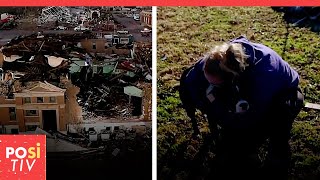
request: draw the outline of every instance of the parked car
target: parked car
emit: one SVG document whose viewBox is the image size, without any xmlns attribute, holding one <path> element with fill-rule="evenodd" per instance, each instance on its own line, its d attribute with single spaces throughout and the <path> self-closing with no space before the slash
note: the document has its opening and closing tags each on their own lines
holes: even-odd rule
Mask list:
<svg viewBox="0 0 320 180">
<path fill-rule="evenodd" d="M 120 30 L 122 31 L 117 31 L 118 34 L 126 34 L 130 33 L 126 30 Z"/>
<path fill-rule="evenodd" d="M 150 36 L 152 31 L 150 29 L 146 28 L 145 27 L 142 31 L 141 29 L 141 34 L 142 36 L 146 36 L 146 37 Z"/>
<path fill-rule="evenodd" d="M 140 19 L 140 15 L 138 14 L 136 14 L 133 16 L 134 20 L 139 21 Z"/>
<path fill-rule="evenodd" d="M 90 28 L 82 26 L 78 26 L 73 29 L 76 31 L 86 31 L 90 30 Z"/>
<path fill-rule="evenodd" d="M 145 27 L 142 31 L 141 29 L 141 33 L 151 33 L 152 31 L 150 29 L 146 28 Z"/>
<path fill-rule="evenodd" d="M 67 27 L 62 26 L 58 26 L 57 25 L 56 30 L 67 30 Z"/>
</svg>

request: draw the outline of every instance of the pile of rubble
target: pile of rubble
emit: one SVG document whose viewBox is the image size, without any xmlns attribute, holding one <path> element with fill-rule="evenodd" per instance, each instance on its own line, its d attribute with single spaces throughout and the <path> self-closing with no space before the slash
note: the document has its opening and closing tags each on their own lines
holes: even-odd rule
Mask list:
<svg viewBox="0 0 320 180">
<path fill-rule="evenodd" d="M 33 34 L 28 36 L 19 36 L 12 40 L 6 45 L 1 48 L 1 50 L 4 59 L 2 67 L 3 71 L 10 71 L 23 73 L 23 76 L 18 78 L 21 82 L 34 81 L 40 80 L 41 81 L 47 80 L 48 81 L 59 82 L 59 78 L 60 76 L 68 74 L 68 69 L 71 62 L 69 59 L 73 57 L 75 51 L 78 57 L 84 59 L 85 50 L 77 47 L 74 43 L 83 38 L 85 38 L 88 36 L 70 35 L 64 35 L 48 34 L 44 35 L 40 34 Z"/>
<path fill-rule="evenodd" d="M 143 113 L 133 113 L 136 111 L 141 111 L 141 99 L 144 95 L 143 91 L 146 84 L 151 84 L 151 67 L 152 61 L 151 54 L 151 44 L 138 43 L 131 50 L 131 54 L 127 55 L 109 55 L 90 52 L 78 46 L 82 39 L 95 38 L 93 34 L 89 33 L 75 34 L 70 35 L 66 34 L 45 34 L 40 33 L 27 36 L 21 36 L 17 37 L 1 48 L 1 53 L 3 54 L 2 73 L 12 72 L 13 83 L 25 86 L 27 82 L 34 81 L 46 81 L 61 88 L 67 89 L 61 79 L 71 79 L 72 84 L 80 88 L 80 91 L 77 96 L 78 102 L 85 111 L 92 112 L 98 115 L 105 116 L 120 116 L 125 117 L 134 115 L 138 116 Z M 7 93 L 12 91 L 7 89 Z M 3 86 L 5 89 L 9 86 Z M 151 91 L 151 85 L 149 90 Z"/>
<path fill-rule="evenodd" d="M 67 159 L 71 158 L 82 159 L 91 158 L 94 156 L 104 156 L 115 157 L 121 154 L 126 153 L 129 151 L 135 151 L 138 146 L 140 150 L 151 150 L 151 128 L 145 128 L 144 130 L 138 129 L 124 130 L 120 129 L 113 132 L 105 132 L 101 134 L 89 133 L 94 131 L 90 131 L 85 134 L 69 135 L 58 132 L 47 132 L 37 127 L 36 132 L 38 134 L 45 134 L 47 138 L 47 150 L 49 159 L 54 159 L 56 160 L 60 158 Z"/>
<path fill-rule="evenodd" d="M 130 98 L 134 104 L 136 97 L 129 98 L 128 94 L 124 94 L 124 88 L 133 86 L 138 88 L 132 91 L 141 91 L 143 85 L 147 83 L 151 83 L 151 53 L 149 48 L 144 46 L 138 46 L 135 49 L 135 57 L 129 58 L 118 58 L 114 64 L 114 62 L 105 64 L 109 67 L 111 63 L 112 70 L 109 74 L 103 73 L 105 66 L 102 65 L 100 72 L 99 67 L 95 73 L 95 65 L 84 67 L 81 70 L 79 74 L 75 74 L 74 78 L 72 78 L 74 84 L 79 87 L 81 90 L 78 96 L 80 105 L 90 112 L 94 111 L 97 115 L 120 116 L 125 117 L 130 115 L 134 108 L 130 103 Z M 139 102 L 135 105 L 139 107 Z"/>
<path fill-rule="evenodd" d="M 7 29 L 11 29 L 16 27 L 17 25 L 16 20 L 15 22 L 16 18 L 16 17 L 12 15 L 7 13 L 4 13 L 0 15 L 1 16 L 0 23 L 0 29 L 2 30 Z"/>
<path fill-rule="evenodd" d="M 42 29 L 61 30 L 69 30 L 82 31 L 86 30 L 99 31 L 113 31 L 119 29 L 123 29 L 122 25 L 115 21 L 109 8 L 107 7 L 54 7 L 45 7 L 41 9 L 40 15 L 37 19 L 38 27 Z"/>
</svg>

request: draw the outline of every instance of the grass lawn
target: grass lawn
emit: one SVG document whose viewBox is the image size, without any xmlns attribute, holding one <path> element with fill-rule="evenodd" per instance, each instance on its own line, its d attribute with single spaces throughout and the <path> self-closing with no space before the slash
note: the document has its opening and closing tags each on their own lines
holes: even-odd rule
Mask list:
<svg viewBox="0 0 320 180">
<path fill-rule="evenodd" d="M 188 165 L 197 151 L 202 140 L 197 141 L 191 140 L 191 123 L 182 108 L 177 89 L 181 73 L 183 69 L 194 63 L 215 45 L 245 34 L 252 41 L 265 44 L 273 49 L 299 72 L 301 79 L 301 86 L 305 93 L 306 102 L 320 103 L 320 37 L 318 33 L 312 31 L 308 28 L 294 27 L 286 23 L 283 18 L 283 13 L 279 13 L 268 7 L 158 7 L 157 31 L 158 35 L 157 50 L 157 89 L 158 93 L 157 100 L 158 162 L 158 179 L 184 179 L 188 174 Z M 304 109 L 296 120 L 292 132 L 291 147 L 293 151 L 291 174 L 292 179 L 320 179 L 320 128 L 319 111 Z M 207 122 L 201 119 L 201 130 L 204 135 L 208 132 Z"/>
</svg>

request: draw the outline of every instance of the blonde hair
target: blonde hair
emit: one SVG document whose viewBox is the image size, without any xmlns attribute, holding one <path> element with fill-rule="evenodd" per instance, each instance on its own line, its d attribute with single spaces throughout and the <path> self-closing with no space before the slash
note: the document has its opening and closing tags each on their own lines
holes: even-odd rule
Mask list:
<svg viewBox="0 0 320 180">
<path fill-rule="evenodd" d="M 249 56 L 245 54 L 245 52 L 242 45 L 238 43 L 224 43 L 224 44 L 217 46 L 216 46 L 207 54 L 205 58 L 206 62 L 205 63 L 204 70 L 206 73 L 213 74 L 219 74 L 219 71 L 223 70 L 221 71 L 229 72 L 236 76 L 241 72 L 243 72 L 248 65 L 246 61 L 246 60 Z M 218 70 L 217 65 L 218 65 L 221 70 Z"/>
</svg>

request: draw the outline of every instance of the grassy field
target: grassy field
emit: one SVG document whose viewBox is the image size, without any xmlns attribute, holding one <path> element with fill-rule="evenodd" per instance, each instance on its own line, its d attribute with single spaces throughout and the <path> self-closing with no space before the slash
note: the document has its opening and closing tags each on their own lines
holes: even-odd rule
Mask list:
<svg viewBox="0 0 320 180">
<path fill-rule="evenodd" d="M 177 89 L 179 85 L 179 78 L 183 69 L 194 63 L 216 44 L 232 39 L 241 35 L 245 35 L 252 41 L 264 44 L 272 48 L 277 52 L 298 71 L 301 77 L 301 86 L 305 93 L 306 102 L 320 103 L 320 37 L 318 33 L 311 31 L 307 28 L 289 26 L 283 19 L 283 13 L 276 12 L 272 8 L 262 7 L 158 7 L 158 20 L 157 24 L 158 42 L 157 72 L 158 76 L 157 87 L 158 95 L 157 100 L 158 162 L 158 179 L 184 179 L 188 174 L 188 169 L 193 157 L 197 152 L 202 140 L 196 141 L 191 139 L 191 123 L 182 108 Z M 292 131 L 291 145 L 293 152 L 291 174 L 292 179 L 320 179 L 320 128 L 319 111 L 305 109 L 299 115 L 294 124 Z M 201 124 L 201 130 L 204 135 L 208 132 L 207 122 L 202 119 Z"/>
</svg>

